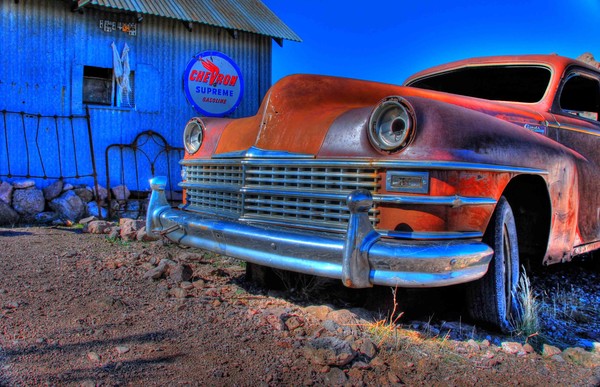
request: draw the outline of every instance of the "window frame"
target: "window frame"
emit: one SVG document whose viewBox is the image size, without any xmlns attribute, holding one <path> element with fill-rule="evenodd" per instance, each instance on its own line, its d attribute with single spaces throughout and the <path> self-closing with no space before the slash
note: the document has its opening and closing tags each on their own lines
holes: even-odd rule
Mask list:
<svg viewBox="0 0 600 387">
<path fill-rule="evenodd" d="M 552 108 L 553 113 L 566 117 L 582 120 L 600 125 L 600 105 L 595 113 L 597 114 L 597 119 L 590 118 L 572 113 L 573 110 L 564 109 L 561 105 L 561 98 L 566 85 L 571 80 L 576 77 L 582 77 L 590 79 L 596 82 L 597 88 L 597 94 L 600 104 L 600 74 L 595 73 L 586 69 L 577 67 L 571 67 L 565 71 L 565 74 L 562 79 L 556 93 Z"/>
<path fill-rule="evenodd" d="M 129 110 L 133 110 L 136 108 L 135 101 L 135 71 L 131 69 L 129 76 L 129 82 L 131 89 L 128 94 L 129 104 L 118 104 L 117 96 L 118 88 L 119 88 L 117 80 L 114 74 L 114 69 L 110 68 L 88 65 L 83 65 L 82 82 L 82 104 L 92 107 L 112 108 Z M 104 80 L 106 83 L 110 82 L 111 91 L 110 92 L 110 103 L 105 103 L 90 100 L 89 95 L 86 99 L 86 79 Z M 86 75 L 86 68 L 94 68 L 103 71 L 110 72 L 110 77 L 106 76 L 106 77 L 91 75 Z"/>
</svg>

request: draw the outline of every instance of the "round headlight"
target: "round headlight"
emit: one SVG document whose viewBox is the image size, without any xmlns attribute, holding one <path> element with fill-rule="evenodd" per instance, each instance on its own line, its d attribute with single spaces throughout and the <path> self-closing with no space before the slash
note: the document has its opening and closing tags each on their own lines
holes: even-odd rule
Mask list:
<svg viewBox="0 0 600 387">
<path fill-rule="evenodd" d="M 203 125 L 199 119 L 194 118 L 189 121 L 186 125 L 184 131 L 184 144 L 185 148 L 188 153 L 192 154 L 196 153 L 199 149 L 202 143 L 203 139 Z"/>
<path fill-rule="evenodd" d="M 411 106 L 407 101 L 400 97 L 389 97 L 380 102 L 375 108 L 371 114 L 368 130 L 369 138 L 372 145 L 379 150 L 392 153 L 401 150 L 407 146 L 413 136 L 415 124 L 415 118 L 413 110 Z"/>
</svg>

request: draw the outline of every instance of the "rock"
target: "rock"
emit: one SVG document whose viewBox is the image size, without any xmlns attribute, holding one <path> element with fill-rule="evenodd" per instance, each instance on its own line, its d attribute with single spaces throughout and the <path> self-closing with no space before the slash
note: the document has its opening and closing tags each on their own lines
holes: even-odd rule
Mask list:
<svg viewBox="0 0 600 387">
<path fill-rule="evenodd" d="M 552 356 L 561 354 L 562 351 L 558 348 L 554 346 L 547 344 L 543 344 L 542 349 L 542 356 L 545 357 L 552 357 Z"/>
<path fill-rule="evenodd" d="M 300 317 L 295 315 L 291 316 L 285 320 L 285 325 L 288 331 L 292 332 L 297 329 L 300 328 L 305 325 L 305 321 Z"/>
<path fill-rule="evenodd" d="M 179 284 L 179 285 L 182 289 L 187 290 L 195 289 L 194 288 L 194 284 L 188 281 L 184 281 Z"/>
<path fill-rule="evenodd" d="M 108 229 L 105 231 L 109 233 L 108 234 L 107 238 L 110 239 L 115 239 L 113 240 L 119 239 L 120 235 L 120 227 L 112 227 Z"/>
<path fill-rule="evenodd" d="M 578 339 L 575 346 L 580 347 L 586 350 L 591 350 L 593 353 L 594 351 L 594 345 L 595 343 L 593 341 L 585 339 Z"/>
<path fill-rule="evenodd" d="M 286 328 L 280 316 L 274 315 L 275 314 L 270 314 L 265 317 L 266 322 L 274 329 L 277 331 L 282 331 Z"/>
<path fill-rule="evenodd" d="M 91 202 L 93 200 L 94 196 L 92 191 L 86 187 L 82 187 L 84 188 L 76 188 L 73 190 L 82 200 L 85 203 Z"/>
<path fill-rule="evenodd" d="M 566 360 L 573 363 L 584 366 L 588 368 L 592 368 L 600 366 L 600 355 L 592 352 L 586 352 L 583 348 L 577 347 L 571 347 L 573 348 L 568 348 L 563 351 L 561 356 Z"/>
<path fill-rule="evenodd" d="M 578 60 L 588 64 L 599 69 L 600 69 L 600 62 L 596 61 L 594 57 L 591 53 L 587 52 L 585 53 L 580 55 L 577 59 Z"/>
<path fill-rule="evenodd" d="M 136 240 L 138 230 L 145 226 L 145 220 L 138 220 L 127 218 L 121 218 L 119 224 L 120 230 L 120 234 L 121 238 L 125 241 L 131 241 Z"/>
<path fill-rule="evenodd" d="M 473 339 L 469 339 L 467 342 L 468 347 L 476 351 L 479 351 L 481 348 L 479 344 Z"/>
<path fill-rule="evenodd" d="M 535 352 L 535 350 L 531 344 L 527 343 L 523 346 L 524 351 L 529 354 Z"/>
<path fill-rule="evenodd" d="M 96 234 L 104 234 L 108 232 L 114 225 L 113 223 L 107 221 L 99 220 L 95 220 L 88 223 L 86 228 L 84 230 L 89 233 Z"/>
<path fill-rule="evenodd" d="M 50 201 L 54 199 L 60 195 L 63 189 L 63 185 L 64 185 L 62 180 L 57 180 L 48 186 L 44 188 L 43 189 L 44 197 L 46 201 Z"/>
<path fill-rule="evenodd" d="M 193 275 L 193 271 L 190 265 L 184 264 L 180 264 L 175 266 L 170 269 L 169 278 L 175 282 L 178 283 L 186 281 L 190 281 Z"/>
<path fill-rule="evenodd" d="M 160 265 L 156 267 L 147 271 L 143 276 L 143 278 L 152 279 L 156 280 L 160 278 L 164 275 L 167 270 L 166 266 L 160 266 Z"/>
<path fill-rule="evenodd" d="M 124 185 L 121 185 L 114 187 L 111 189 L 112 195 L 113 198 L 118 201 L 126 201 L 130 196 L 130 192 L 126 186 Z"/>
<path fill-rule="evenodd" d="M 1 184 L 0 182 L 0 202 L 4 202 L 10 206 L 12 201 L 12 194 L 14 189 L 12 185 L 10 183 L 6 182 L 2 182 Z"/>
<path fill-rule="evenodd" d="M 69 183 L 65 183 L 63 186 L 63 192 L 69 191 L 74 189 L 74 186 L 73 185 Z"/>
<path fill-rule="evenodd" d="M 108 191 L 105 187 L 98 185 L 96 190 L 96 187 L 93 187 L 92 190 L 94 194 L 96 199 L 100 200 L 101 202 L 105 202 L 108 196 Z"/>
<path fill-rule="evenodd" d="M 371 340 L 367 338 L 361 338 L 352 343 L 352 347 L 354 350 L 364 355 L 370 359 L 374 358 L 377 354 L 377 348 L 375 344 Z"/>
<path fill-rule="evenodd" d="M 305 312 L 314 316 L 320 320 L 322 321 L 326 319 L 328 314 L 329 313 L 334 310 L 329 306 L 327 305 L 312 305 L 304 308 L 304 312 Z"/>
<path fill-rule="evenodd" d="M 0 201 L 0 225 L 13 225 L 19 222 L 19 214 L 11 207 L 6 203 L 4 201 Z"/>
<path fill-rule="evenodd" d="M 76 195 L 72 190 L 65 192 L 57 198 L 49 202 L 49 206 L 62 217 L 76 222 L 85 216 L 86 207 L 80 197 Z"/>
<path fill-rule="evenodd" d="M 130 348 L 125 346 L 118 346 L 114 349 L 116 350 L 118 354 L 124 354 L 130 351 Z"/>
<path fill-rule="evenodd" d="M 175 288 L 173 288 L 169 290 L 169 293 L 172 297 L 177 298 L 186 298 L 187 296 L 187 292 L 186 290 L 179 287 Z"/>
<path fill-rule="evenodd" d="M 142 207 L 139 201 L 135 200 L 131 201 L 126 202 L 125 206 L 125 210 L 122 215 L 122 217 L 136 219 L 143 215 Z"/>
<path fill-rule="evenodd" d="M 146 231 L 146 227 L 145 226 L 141 228 L 137 231 L 136 238 L 137 241 L 146 242 L 155 241 L 160 239 L 160 237 L 158 236 L 153 236 L 149 235 Z"/>
<path fill-rule="evenodd" d="M 338 329 L 340 328 L 339 324 L 338 324 L 332 320 L 325 320 L 323 323 L 323 327 L 328 331 L 332 333 L 337 333 Z"/>
<path fill-rule="evenodd" d="M 600 343 L 598 342 L 594 342 L 592 346 L 592 352 L 600 354 Z"/>
<path fill-rule="evenodd" d="M 26 189 L 30 188 L 35 187 L 35 181 L 31 180 L 24 180 L 20 181 L 17 181 L 13 182 L 13 187 L 16 189 Z"/>
<path fill-rule="evenodd" d="M 194 288 L 199 289 L 201 289 L 205 287 L 205 281 L 201 279 L 200 280 L 194 281 L 193 284 Z"/>
<path fill-rule="evenodd" d="M 346 309 L 334 310 L 327 315 L 328 319 L 333 321 L 341 327 L 345 335 L 358 333 L 374 319 L 366 319 L 367 316 L 373 316 L 367 311 L 360 308 L 354 308 L 351 310 Z"/>
<path fill-rule="evenodd" d="M 86 204 L 87 212 L 88 215 L 95 217 L 106 219 L 108 216 L 108 212 L 106 208 L 100 207 L 97 205 L 99 204 L 94 201 L 90 201 L 90 202 Z"/>
<path fill-rule="evenodd" d="M 57 220 L 59 219 L 59 215 L 55 212 L 42 212 L 35 215 L 34 219 L 36 223 L 47 224 L 52 223 Z"/>
<path fill-rule="evenodd" d="M 99 220 L 96 217 L 92 216 L 88 216 L 88 217 L 80 219 L 79 222 L 79 224 L 86 225 L 93 221 Z"/>
<path fill-rule="evenodd" d="M 522 344 L 515 342 L 501 342 L 501 347 L 503 351 L 510 354 L 514 354 L 525 353 Z"/>
<path fill-rule="evenodd" d="M 564 358 L 561 355 L 557 354 L 556 355 L 552 355 L 550 358 L 555 361 L 558 362 L 565 362 Z"/>
<path fill-rule="evenodd" d="M 326 385 L 333 386 L 338 386 L 343 385 L 347 382 L 347 377 L 345 373 L 341 369 L 334 367 L 333 366 L 324 376 L 324 380 Z"/>
<path fill-rule="evenodd" d="M 101 359 L 100 355 L 95 352 L 88 352 L 87 355 L 87 357 L 90 361 L 95 362 L 100 362 L 101 360 Z"/>
<path fill-rule="evenodd" d="M 389 382 L 393 384 L 396 384 L 401 382 L 401 380 L 398 376 L 398 375 L 391 371 L 389 371 L 387 375 L 388 377 Z"/>
<path fill-rule="evenodd" d="M 351 362 L 356 357 L 356 353 L 347 342 L 335 337 L 323 337 L 310 340 L 304 348 L 304 356 L 314 364 L 320 365 L 343 366 Z"/>
<path fill-rule="evenodd" d="M 25 218 L 31 219 L 37 214 L 43 211 L 45 207 L 45 202 L 42 190 L 34 188 L 30 188 L 28 189 L 17 189 L 13 191 L 12 205 L 15 211 Z"/>
<path fill-rule="evenodd" d="M 168 272 L 171 268 L 176 266 L 177 264 L 173 261 L 169 259 L 166 258 L 161 260 L 158 266 L 148 271 L 144 274 L 144 278 L 160 279 L 158 278 L 160 278 Z"/>
<path fill-rule="evenodd" d="M 371 365 L 368 364 L 362 361 L 356 361 L 352 364 L 352 368 L 355 369 L 364 370 L 368 370 L 372 368 Z"/>
</svg>

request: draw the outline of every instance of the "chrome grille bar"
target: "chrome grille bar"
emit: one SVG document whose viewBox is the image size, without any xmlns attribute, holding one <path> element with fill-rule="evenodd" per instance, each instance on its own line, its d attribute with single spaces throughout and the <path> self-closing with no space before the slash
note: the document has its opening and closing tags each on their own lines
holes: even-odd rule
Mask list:
<svg viewBox="0 0 600 387">
<path fill-rule="evenodd" d="M 298 227 L 318 229 L 345 230 L 349 217 L 349 213 L 346 206 L 346 196 L 355 189 L 366 189 L 372 193 L 376 193 L 380 187 L 378 171 L 370 165 L 360 166 L 354 165 L 347 167 L 340 165 L 326 166 L 320 161 L 311 166 L 305 160 L 300 164 L 294 164 L 299 160 L 271 160 L 271 166 L 265 160 L 229 159 L 226 164 L 222 161 L 206 160 L 204 164 L 196 160 L 185 160 L 181 162 L 184 168 L 182 174 L 184 181 L 179 185 L 187 190 L 186 209 L 209 212 L 241 220 Z M 372 223 L 376 226 L 378 212 L 375 206 L 369 214 Z"/>
</svg>

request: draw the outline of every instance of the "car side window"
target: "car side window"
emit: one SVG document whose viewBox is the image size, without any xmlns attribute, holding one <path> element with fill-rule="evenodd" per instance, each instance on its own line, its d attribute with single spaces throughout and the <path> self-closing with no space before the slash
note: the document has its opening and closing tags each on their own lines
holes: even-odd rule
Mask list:
<svg viewBox="0 0 600 387">
<path fill-rule="evenodd" d="M 563 86 L 559 102 L 561 110 L 568 114 L 592 120 L 598 121 L 600 110 L 600 84 L 597 79 L 588 76 L 577 74 L 567 79 Z"/>
</svg>

